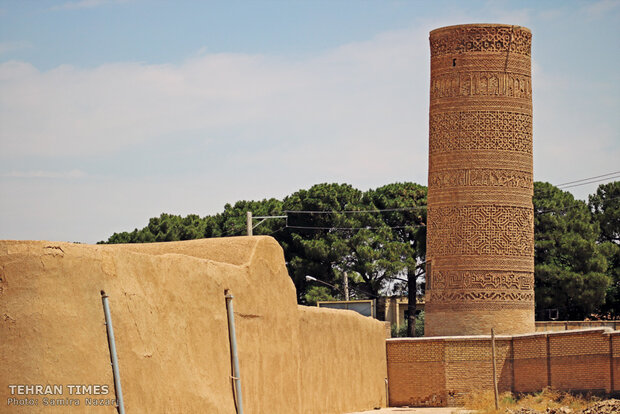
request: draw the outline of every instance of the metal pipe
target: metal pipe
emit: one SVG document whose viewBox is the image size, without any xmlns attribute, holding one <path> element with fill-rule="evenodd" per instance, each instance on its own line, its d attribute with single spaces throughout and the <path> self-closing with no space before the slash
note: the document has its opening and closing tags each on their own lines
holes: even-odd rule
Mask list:
<svg viewBox="0 0 620 414">
<path fill-rule="evenodd" d="M 108 301 L 108 296 L 102 289 L 101 293 L 105 317 L 108 341 L 113 372 L 114 381 L 117 403 L 117 407 L 119 414 L 125 414 L 119 370 L 115 342 L 114 334 L 111 316 Z"/>
<path fill-rule="evenodd" d="M 233 306 L 232 301 L 234 296 L 226 289 L 225 294 L 229 328 L 229 337 L 231 349 L 231 354 L 233 361 L 233 379 L 235 382 L 235 388 L 237 411 L 238 414 L 243 414 L 242 392 L 238 357 L 237 352 L 237 348 L 235 328 Z"/>
<path fill-rule="evenodd" d="M 386 401 L 386 407 L 390 407 L 389 396 L 389 382 L 387 376 L 385 379 Z"/>
<path fill-rule="evenodd" d="M 495 406 L 496 410 L 500 410 L 499 409 L 498 388 L 496 372 L 495 341 L 495 333 L 494 328 L 491 328 L 491 336 L 492 358 L 492 369 L 494 389 L 495 402 Z"/>
</svg>

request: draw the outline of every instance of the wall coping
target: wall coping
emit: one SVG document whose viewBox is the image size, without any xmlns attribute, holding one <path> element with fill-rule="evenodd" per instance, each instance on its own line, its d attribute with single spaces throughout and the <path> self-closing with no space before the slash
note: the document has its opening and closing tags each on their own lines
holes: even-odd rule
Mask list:
<svg viewBox="0 0 620 414">
<path fill-rule="evenodd" d="M 578 335 L 586 333 L 598 333 L 610 335 L 620 335 L 620 331 L 616 331 L 609 327 L 596 327 L 594 328 L 587 328 L 562 331 L 554 331 L 536 332 L 511 335 L 496 335 L 495 339 L 500 341 L 505 340 L 528 338 L 543 337 L 561 335 Z M 386 338 L 386 342 L 421 342 L 436 341 L 440 342 L 469 341 L 487 341 L 491 339 L 491 335 L 472 335 L 468 336 L 447 336 L 423 337 Z"/>
<path fill-rule="evenodd" d="M 546 335 L 576 335 L 584 333 L 592 333 L 596 332 L 605 333 L 609 333 L 615 331 L 609 327 L 596 327 L 594 328 L 590 328 L 576 329 L 561 331 L 550 331 L 538 332 Z M 515 337 L 519 336 L 526 336 L 529 334 L 523 334 L 519 335 L 515 335 Z"/>
<path fill-rule="evenodd" d="M 402 338 L 389 338 L 385 340 L 395 342 L 424 342 L 429 341 L 450 342 L 466 340 L 469 341 L 473 341 L 477 340 L 484 341 L 492 339 L 490 335 L 473 335 L 471 336 L 447 336 L 425 337 L 418 337 L 410 338 L 412 337 Z M 513 336 L 505 335 L 496 335 L 495 338 L 497 340 L 511 340 Z"/>
</svg>

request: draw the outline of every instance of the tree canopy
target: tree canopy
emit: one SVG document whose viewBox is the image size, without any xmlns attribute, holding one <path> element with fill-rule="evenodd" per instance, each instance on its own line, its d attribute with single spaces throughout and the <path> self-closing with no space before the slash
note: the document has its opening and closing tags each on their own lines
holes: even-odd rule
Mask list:
<svg viewBox="0 0 620 414">
<path fill-rule="evenodd" d="M 288 271 L 296 286 L 300 303 L 312 304 L 319 300 L 343 298 L 343 277 L 346 272 L 351 298 L 373 298 L 386 293 L 408 294 L 417 291 L 416 282 L 422 280 L 426 247 L 426 187 L 411 182 L 390 184 L 363 192 L 347 184 L 318 184 L 291 194 L 280 200 L 274 198 L 255 201 L 241 201 L 225 205 L 222 212 L 203 217 L 193 214 L 184 217 L 164 213 L 150 220 L 146 227 L 129 232 L 115 233 L 104 243 L 137 243 L 244 235 L 246 231 L 246 213 L 251 210 L 254 216 L 287 216 L 282 218 L 254 222 L 256 235 L 270 235 L 277 239 L 284 251 Z M 548 183 L 535 182 L 533 203 L 535 211 L 535 285 L 537 316 L 540 320 L 548 317 L 547 309 L 557 309 L 561 319 L 581 319 L 590 315 L 605 317 L 620 317 L 620 181 L 601 185 L 586 203 Z M 305 276 L 312 276 L 320 281 L 307 280 Z"/>
<path fill-rule="evenodd" d="M 276 238 L 283 248 L 289 272 L 297 288 L 299 302 L 310 304 L 342 296 L 344 273 L 348 275 L 351 297 L 374 298 L 386 290 L 407 292 L 407 272 L 414 272 L 418 262 L 424 259 L 425 247 L 426 187 L 412 183 L 395 183 L 363 192 L 347 184 L 317 184 L 308 189 L 302 189 L 280 200 L 266 199 L 259 201 L 238 201 L 234 205 L 226 204 L 222 213 L 202 218 L 194 214 L 183 217 L 164 213 L 159 217 L 150 219 L 148 225 L 143 229 L 113 234 L 106 243 L 137 243 L 182 240 L 205 237 L 217 237 L 243 235 L 246 230 L 246 212 L 251 211 L 254 216 L 276 216 L 287 215 L 287 219 L 271 219 L 263 222 L 254 229 L 255 235 L 270 235 Z M 305 276 L 311 276 L 324 283 L 308 281 Z"/>
<path fill-rule="evenodd" d="M 620 181 L 617 181 L 600 185 L 596 193 L 589 197 L 589 206 L 593 216 L 593 220 L 599 225 L 600 229 L 599 241 L 601 244 L 600 249 L 603 255 L 607 258 L 608 266 L 607 274 L 611 281 L 606 293 L 605 303 L 601 307 L 601 314 L 616 318 L 620 318 Z"/>
<path fill-rule="evenodd" d="M 536 182 L 534 187 L 535 231 L 535 299 L 539 318 L 547 316 L 543 313 L 548 309 L 557 309 L 562 319 L 581 319 L 597 311 L 605 301 L 606 291 L 612 282 L 606 273 L 608 266 L 606 258 L 597 242 L 599 235 L 599 226 L 593 219 L 587 204 L 583 201 L 574 199 L 571 193 L 559 189 L 548 183 Z"/>
</svg>

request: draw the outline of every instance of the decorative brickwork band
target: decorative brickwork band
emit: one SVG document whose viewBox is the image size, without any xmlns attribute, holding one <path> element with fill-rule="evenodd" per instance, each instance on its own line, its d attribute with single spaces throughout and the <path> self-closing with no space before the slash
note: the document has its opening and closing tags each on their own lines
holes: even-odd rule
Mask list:
<svg viewBox="0 0 620 414">
<path fill-rule="evenodd" d="M 486 289 L 499 290 L 497 289 L 524 291 L 531 292 L 533 288 L 534 282 L 533 274 L 529 272 L 486 271 L 438 271 L 433 274 L 433 291 L 448 289 Z"/>
<path fill-rule="evenodd" d="M 432 252 L 432 257 L 451 255 L 486 255 L 507 256 L 533 256 L 533 210 L 529 208 L 491 205 L 487 206 L 450 206 L 434 208 L 428 208 L 427 227 L 427 249 Z M 440 270 L 435 268 L 436 272 Z"/>
<path fill-rule="evenodd" d="M 431 113 L 429 121 L 429 133 L 432 138 L 429 143 L 429 153 L 464 150 L 480 150 L 511 151 L 532 154 L 532 118 L 530 114 L 496 111 L 470 111 L 466 112 L 447 112 Z"/>
<path fill-rule="evenodd" d="M 534 251 L 533 222 L 532 130 L 531 35 L 529 30 L 518 26 L 482 24 L 444 27 L 430 33 L 431 59 L 431 73 L 429 131 L 429 175 L 427 229 L 427 263 L 433 264 L 427 275 L 426 335 L 457 335 L 488 334 L 493 326 L 500 335 L 534 331 L 533 255 Z"/>
<path fill-rule="evenodd" d="M 533 189 L 532 173 L 528 171 L 519 171 L 502 169 L 476 168 L 471 169 L 462 169 L 435 171 L 429 177 L 429 184 L 439 189 L 444 188 L 466 186 L 471 186 L 482 187 L 486 186 L 516 188 L 521 188 L 531 190 Z"/>
<path fill-rule="evenodd" d="M 506 54 L 508 52 L 514 53 L 530 57 L 531 51 L 531 32 L 527 29 L 518 26 L 486 24 L 484 25 L 462 25 L 445 27 L 432 31 L 430 39 L 431 57 L 446 55 L 458 55 L 462 53 L 473 53 L 477 52 Z"/>
<path fill-rule="evenodd" d="M 484 72 L 466 73 L 458 72 L 456 73 L 446 73 L 436 77 L 431 85 L 431 99 L 443 98 L 477 96 L 501 96 L 531 99 L 531 80 L 529 76 L 516 74 L 510 74 L 499 72 Z"/>
</svg>

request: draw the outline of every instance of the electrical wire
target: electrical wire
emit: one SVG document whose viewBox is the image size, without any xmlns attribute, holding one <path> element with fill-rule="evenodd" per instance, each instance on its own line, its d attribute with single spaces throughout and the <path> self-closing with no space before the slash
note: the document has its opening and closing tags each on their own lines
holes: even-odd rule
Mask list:
<svg viewBox="0 0 620 414">
<path fill-rule="evenodd" d="M 583 182 L 569 185 L 557 186 L 557 187 L 561 189 L 565 189 L 584 185 L 592 184 L 617 178 L 620 178 L 620 174 L 618 174 L 618 175 L 606 177 L 607 178 L 594 179 L 590 181 Z"/>
<path fill-rule="evenodd" d="M 290 213 L 299 214 L 345 214 L 368 213 L 395 212 L 400 211 L 409 211 L 422 210 L 427 209 L 427 206 L 414 206 L 416 207 L 393 208 L 384 209 L 366 210 L 318 210 L 314 211 L 310 210 L 285 210 L 284 213 L 286 214 Z"/>
<path fill-rule="evenodd" d="M 620 174 L 620 171 L 614 171 L 616 172 L 612 172 L 592 177 L 581 179 L 563 183 L 556 185 L 556 187 L 561 187 L 566 186 L 570 184 L 578 183 L 584 181 L 588 181 L 590 180 L 608 176 L 613 175 Z M 608 177 L 611 178 L 616 178 L 614 177 Z M 605 178 L 603 180 L 607 179 L 609 178 Z"/>
<path fill-rule="evenodd" d="M 428 210 L 428 205 L 420 206 L 366 210 L 285 210 L 281 212 L 287 216 L 287 224 L 272 232 L 266 235 L 271 235 L 287 228 L 305 230 L 360 230 L 365 229 L 372 230 L 384 228 L 398 229 L 415 228 L 425 227 L 425 224 L 420 225 L 400 226 L 378 226 L 354 227 L 302 226 L 288 225 L 288 214 L 295 214 L 326 215 L 341 214 L 359 214 L 366 213 L 373 214 L 387 212 L 399 212 L 423 210 Z M 617 171 L 578 180 L 571 181 L 556 185 L 557 188 L 570 188 L 578 186 L 591 184 L 620 177 L 620 171 Z M 576 205 L 561 209 L 548 209 L 539 211 L 535 211 L 535 214 L 560 213 L 565 213 L 571 209 L 581 207 L 581 205 Z M 223 236 L 237 235 L 241 234 L 242 230 L 233 228 L 227 232 Z M 620 197 L 614 197 L 607 200 L 613 200 Z"/>
<path fill-rule="evenodd" d="M 424 225 L 399 226 L 383 226 L 375 227 L 371 226 L 363 227 L 337 227 L 315 226 L 302 226 L 286 225 L 287 228 L 299 229 L 318 230 L 346 230 L 381 229 L 386 228 L 399 229 L 414 228 L 427 227 Z"/>
</svg>

